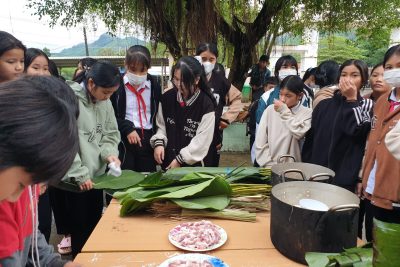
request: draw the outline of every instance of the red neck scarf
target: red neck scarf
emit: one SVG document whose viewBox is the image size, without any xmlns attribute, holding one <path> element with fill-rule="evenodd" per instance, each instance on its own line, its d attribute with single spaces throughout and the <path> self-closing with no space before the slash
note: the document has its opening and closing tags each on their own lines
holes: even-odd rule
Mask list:
<svg viewBox="0 0 400 267">
<path fill-rule="evenodd" d="M 138 90 L 136 90 L 128 81 L 125 85 L 136 97 L 138 105 L 138 111 L 140 123 L 142 138 L 144 137 L 144 131 L 143 124 L 141 108 L 143 110 L 144 116 L 147 123 L 146 106 L 145 102 L 142 95 L 142 94 L 145 89 L 145 87 L 143 87 Z"/>
</svg>

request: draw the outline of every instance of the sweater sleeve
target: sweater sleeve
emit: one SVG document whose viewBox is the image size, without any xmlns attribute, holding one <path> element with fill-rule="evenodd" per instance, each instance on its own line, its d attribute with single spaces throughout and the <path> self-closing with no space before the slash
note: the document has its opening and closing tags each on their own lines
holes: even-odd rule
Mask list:
<svg viewBox="0 0 400 267">
<path fill-rule="evenodd" d="M 304 116 L 300 118 L 295 116 L 286 105 L 285 103 L 278 111 L 281 119 L 283 123 L 290 132 L 293 137 L 298 140 L 299 140 L 304 137 L 306 133 L 311 127 L 311 117 L 312 111 L 310 110 L 306 112 L 304 112 Z"/>
<path fill-rule="evenodd" d="M 388 149 L 393 155 L 397 160 L 400 160 L 400 122 L 397 122 L 396 126 L 390 131 L 386 134 L 385 141 L 385 143 Z"/>
<path fill-rule="evenodd" d="M 85 166 L 83 166 L 79 153 L 77 153 L 71 166 L 66 175 L 63 179 L 63 181 L 74 182 L 80 185 L 88 180 L 92 178 L 89 174 L 89 169 Z M 74 179 L 71 181 L 72 177 Z"/>
<path fill-rule="evenodd" d="M 267 115 L 268 117 L 267 112 L 264 112 L 262 116 L 259 124 L 257 129 L 256 136 L 254 144 L 255 153 L 255 157 L 257 162 L 261 167 L 265 167 L 266 163 L 271 161 L 271 156 L 269 151 L 268 134 Z"/>
<path fill-rule="evenodd" d="M 162 109 L 162 106 L 160 102 L 156 117 L 157 132 L 151 137 L 150 142 L 150 143 L 153 148 L 157 146 L 162 146 L 166 147 L 168 139 L 167 138 L 166 127 Z"/>
<path fill-rule="evenodd" d="M 241 109 L 241 99 L 242 95 L 240 91 L 235 87 L 232 84 L 228 92 L 228 110 L 222 115 L 221 120 L 223 120 L 229 123 L 232 123 L 237 117 Z"/>
<path fill-rule="evenodd" d="M 258 123 L 259 124 L 261 120 L 262 116 L 264 112 L 267 107 L 267 105 L 265 101 L 261 98 L 260 99 L 258 102 L 258 106 L 256 112 L 256 123 Z"/>
<path fill-rule="evenodd" d="M 108 115 L 104 126 L 104 130 L 101 142 L 101 149 L 100 153 L 101 157 L 104 162 L 107 162 L 107 157 L 112 156 L 118 156 L 119 153 L 118 148 L 118 144 L 120 143 L 121 137 L 120 139 L 120 134 L 118 128 L 116 119 L 112 111 L 113 111 L 111 105 L 108 105 Z"/>
<path fill-rule="evenodd" d="M 342 121 L 340 123 L 344 132 L 348 135 L 353 137 L 360 136 L 367 136 L 370 130 L 371 126 L 371 122 L 373 107 L 373 101 L 370 99 L 365 99 L 355 102 L 349 102 L 345 101 L 342 106 L 341 113 L 342 111 L 341 117 Z"/>
<path fill-rule="evenodd" d="M 39 256 L 40 266 L 56 267 L 60 267 L 64 266 L 67 262 L 66 260 L 62 260 L 60 254 L 56 253 L 54 253 L 54 249 L 53 246 L 49 245 L 46 240 L 43 234 L 38 230 L 37 231 L 38 236 L 37 243 L 37 247 Z M 32 258 L 28 256 L 28 261 L 27 266 L 33 266 L 32 263 Z"/>
<path fill-rule="evenodd" d="M 213 139 L 214 130 L 215 126 L 215 112 L 210 112 L 205 114 L 204 114 L 198 127 L 195 135 L 187 146 L 181 149 L 179 153 L 176 158 L 180 164 L 185 163 L 191 165 L 197 162 L 202 161 L 207 154 L 210 146 Z"/>
</svg>

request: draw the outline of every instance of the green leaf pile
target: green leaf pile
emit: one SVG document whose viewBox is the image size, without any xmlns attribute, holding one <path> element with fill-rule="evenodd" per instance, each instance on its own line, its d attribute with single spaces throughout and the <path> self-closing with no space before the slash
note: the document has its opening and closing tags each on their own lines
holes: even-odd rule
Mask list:
<svg viewBox="0 0 400 267">
<path fill-rule="evenodd" d="M 352 267 L 350 266 L 359 267 L 372 267 L 372 259 L 373 253 L 372 248 L 357 247 L 355 248 L 345 249 L 345 251 L 341 253 L 325 253 L 311 252 L 307 252 L 305 256 L 306 261 L 310 267 L 329 267 L 338 266 L 343 267 L 347 266 Z"/>
</svg>

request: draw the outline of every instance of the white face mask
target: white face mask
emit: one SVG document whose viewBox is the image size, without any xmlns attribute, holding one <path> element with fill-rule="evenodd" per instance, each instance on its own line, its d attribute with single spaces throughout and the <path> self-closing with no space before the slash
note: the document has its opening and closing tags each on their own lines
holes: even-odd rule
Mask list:
<svg viewBox="0 0 400 267">
<path fill-rule="evenodd" d="M 293 75 L 297 75 L 297 71 L 294 69 L 281 69 L 279 72 L 279 78 L 281 81 L 288 76 Z"/>
<path fill-rule="evenodd" d="M 386 82 L 388 84 L 393 87 L 400 87 L 400 68 L 394 68 L 396 69 L 386 70 L 385 69 L 384 74 L 383 78 Z"/>
<path fill-rule="evenodd" d="M 129 72 L 129 71 L 125 73 L 126 77 L 127 77 L 130 84 L 133 85 L 137 86 L 141 84 L 147 80 L 147 74 L 143 75 L 137 75 Z"/>
<path fill-rule="evenodd" d="M 205 62 L 202 62 L 202 64 L 204 67 L 206 75 L 210 74 L 214 68 L 215 66 L 216 65 L 208 61 Z"/>
</svg>

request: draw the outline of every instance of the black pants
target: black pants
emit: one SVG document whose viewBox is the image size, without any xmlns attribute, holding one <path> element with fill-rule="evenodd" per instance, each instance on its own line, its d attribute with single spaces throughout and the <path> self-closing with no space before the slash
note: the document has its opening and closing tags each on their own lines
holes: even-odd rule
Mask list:
<svg viewBox="0 0 400 267">
<path fill-rule="evenodd" d="M 372 205 L 373 207 L 373 217 L 381 221 L 389 223 L 393 223 L 400 224 L 400 208 L 396 208 L 392 210 L 389 210 L 378 207 L 374 205 Z"/>
<path fill-rule="evenodd" d="M 362 236 L 362 232 L 364 221 L 365 223 L 365 227 L 366 241 L 371 242 L 373 238 L 372 234 L 373 226 L 373 207 L 369 200 L 365 198 L 365 199 L 360 200 L 360 208 L 359 219 L 358 232 L 358 236 L 361 240 Z"/>
<path fill-rule="evenodd" d="M 38 215 L 39 225 L 38 227 L 40 231 L 45 237 L 46 241 L 49 242 L 51 232 L 52 216 L 52 210 L 51 210 L 49 194 L 48 190 L 46 190 L 46 192 L 42 194 L 39 198 L 38 207 Z"/>
<path fill-rule="evenodd" d="M 57 232 L 57 234 L 62 235 L 68 235 L 71 233 L 69 220 L 70 220 L 69 216 L 69 212 L 70 206 L 68 202 L 67 195 L 67 191 L 62 190 L 55 187 L 49 186 L 48 190 L 50 199 L 50 204 L 53 211 Z"/>
<path fill-rule="evenodd" d="M 250 152 L 252 149 L 253 145 L 255 141 L 255 134 L 250 134 Z"/>
<path fill-rule="evenodd" d="M 72 256 L 75 257 L 81 250 L 97 224 L 101 217 L 103 208 L 103 192 L 104 191 L 100 190 L 93 189 L 88 191 L 80 193 L 66 192 L 68 200 L 70 205 L 69 214 L 69 219 L 71 234 L 71 238 Z"/>
<path fill-rule="evenodd" d="M 154 159 L 154 153 L 153 149 L 150 144 L 150 139 L 153 134 L 152 130 L 144 130 L 144 136 L 142 137 L 142 133 L 140 129 L 136 129 L 137 132 L 141 138 L 142 148 L 138 145 L 132 144 L 129 143 L 126 137 L 122 138 L 123 142 L 120 146 L 120 159 L 122 163 L 121 168 L 123 169 L 127 169 L 139 172 L 152 172 L 156 171 L 156 163 Z"/>
<path fill-rule="evenodd" d="M 220 144 L 222 149 L 223 135 L 223 131 L 218 129 L 217 128 L 214 132 L 213 140 L 211 144 L 207 154 L 203 161 L 205 167 L 219 167 L 220 156 L 220 152 L 217 148 Z"/>
</svg>

